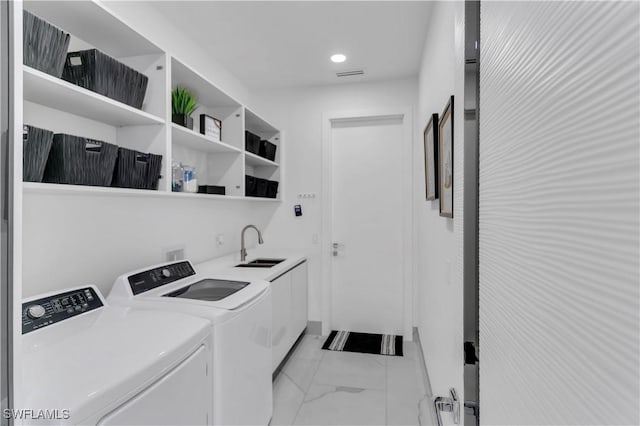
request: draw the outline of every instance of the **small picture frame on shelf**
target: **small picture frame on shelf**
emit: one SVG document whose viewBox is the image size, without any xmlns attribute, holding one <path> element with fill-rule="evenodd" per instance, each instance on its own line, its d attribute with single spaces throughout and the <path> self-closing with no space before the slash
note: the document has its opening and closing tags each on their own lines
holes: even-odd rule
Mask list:
<svg viewBox="0 0 640 426">
<path fill-rule="evenodd" d="M 434 200 L 438 198 L 438 117 L 438 113 L 433 113 L 423 133 L 424 154 L 425 164 L 425 176 L 426 200 Z"/>
<path fill-rule="evenodd" d="M 453 218 L 453 192 L 454 184 L 453 180 L 454 176 L 454 150 L 454 124 L 453 120 L 454 106 L 454 97 L 451 96 L 444 109 L 439 122 L 438 141 L 438 152 L 439 195 L 440 203 L 439 208 L 440 216 Z"/>
<path fill-rule="evenodd" d="M 200 133 L 206 136 L 213 138 L 217 142 L 221 142 L 222 122 L 219 120 L 211 116 L 204 114 L 200 114 Z"/>
</svg>

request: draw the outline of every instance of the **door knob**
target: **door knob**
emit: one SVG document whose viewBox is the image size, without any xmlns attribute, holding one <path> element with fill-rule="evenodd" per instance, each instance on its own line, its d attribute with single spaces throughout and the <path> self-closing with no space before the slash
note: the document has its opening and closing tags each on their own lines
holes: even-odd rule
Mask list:
<svg viewBox="0 0 640 426">
<path fill-rule="evenodd" d="M 340 249 L 341 251 L 344 247 L 344 245 L 337 243 L 333 242 L 335 243 L 332 243 L 332 252 L 333 256 L 338 256 Z"/>
</svg>

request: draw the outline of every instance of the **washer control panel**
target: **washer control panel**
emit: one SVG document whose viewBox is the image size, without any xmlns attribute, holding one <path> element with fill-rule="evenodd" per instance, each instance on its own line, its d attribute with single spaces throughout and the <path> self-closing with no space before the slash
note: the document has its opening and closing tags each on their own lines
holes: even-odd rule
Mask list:
<svg viewBox="0 0 640 426">
<path fill-rule="evenodd" d="M 147 291 L 176 281 L 190 276 L 195 275 L 195 271 L 188 260 L 179 262 L 152 269 L 129 276 L 128 279 L 133 295 L 137 295 Z"/>
<path fill-rule="evenodd" d="M 102 307 L 103 303 L 93 288 L 87 287 L 66 292 L 23 303 L 22 306 L 22 335 L 30 332 L 53 324 L 70 318 L 83 313 Z"/>
</svg>

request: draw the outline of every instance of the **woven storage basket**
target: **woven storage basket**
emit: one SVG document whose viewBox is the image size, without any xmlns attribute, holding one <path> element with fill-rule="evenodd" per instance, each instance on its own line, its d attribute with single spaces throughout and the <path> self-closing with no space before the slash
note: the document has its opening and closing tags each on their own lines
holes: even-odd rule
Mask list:
<svg viewBox="0 0 640 426">
<path fill-rule="evenodd" d="M 257 196 L 257 182 L 255 177 L 249 175 L 245 175 L 245 195 L 248 196 Z"/>
<path fill-rule="evenodd" d="M 45 170 L 44 181 L 52 183 L 100 186 L 110 186 L 118 149 L 116 145 L 96 140 L 65 134 L 55 134 Z"/>
<path fill-rule="evenodd" d="M 143 189 L 156 190 L 158 186 L 158 182 L 161 176 L 162 155 L 158 155 L 140 152 L 124 148 L 118 148 L 118 153 L 113 177 L 112 186 L 117 187 Z"/>
<path fill-rule="evenodd" d="M 259 155 L 262 157 L 272 161 L 275 161 L 276 150 L 277 146 L 268 141 L 262 139 L 259 143 Z"/>
<path fill-rule="evenodd" d="M 267 196 L 268 186 L 268 180 L 260 178 L 256 178 L 257 183 L 256 196 L 259 197 L 265 197 Z"/>
<path fill-rule="evenodd" d="M 27 125 L 23 127 L 23 181 L 30 182 L 42 182 L 45 168 L 47 162 L 53 139 L 54 133 L 51 131 Z"/>
<path fill-rule="evenodd" d="M 142 108 L 148 82 L 148 78 L 144 75 L 96 49 L 80 51 L 68 53 L 62 75 L 63 79 L 77 85 L 137 108 Z"/>
<path fill-rule="evenodd" d="M 68 47 L 70 40 L 70 35 L 27 11 L 23 11 L 23 63 L 28 66 L 54 76 L 60 78 L 63 72 Z"/>
<path fill-rule="evenodd" d="M 268 181 L 266 197 L 269 198 L 275 198 L 277 197 L 279 182 L 275 181 L 269 181 L 271 180 Z"/>
</svg>

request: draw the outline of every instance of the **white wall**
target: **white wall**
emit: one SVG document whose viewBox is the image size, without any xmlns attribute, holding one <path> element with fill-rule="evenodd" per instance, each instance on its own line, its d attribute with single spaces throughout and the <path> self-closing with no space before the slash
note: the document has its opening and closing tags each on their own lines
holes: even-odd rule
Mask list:
<svg viewBox="0 0 640 426">
<path fill-rule="evenodd" d="M 379 108 L 392 109 L 396 107 L 401 113 L 404 107 L 416 107 L 417 82 L 413 79 L 404 80 L 354 84 L 344 84 L 258 92 L 254 94 L 257 106 L 267 119 L 277 123 L 285 132 L 286 155 L 284 160 L 285 180 L 284 200 L 269 227 L 270 238 L 265 244 L 301 250 L 309 256 L 309 320 L 322 321 L 322 301 L 321 246 L 313 243 L 314 234 L 320 236 L 322 229 L 322 115 L 327 112 L 354 112 Z M 294 204 L 302 204 L 303 217 L 295 217 L 293 209 Z M 316 193 L 316 199 L 297 199 L 298 193 Z"/>
<path fill-rule="evenodd" d="M 463 196 L 463 166 L 464 162 L 463 141 L 464 51 L 464 2 L 437 2 L 432 5 L 430 20 L 425 24 L 429 27 L 423 54 L 419 83 L 419 103 L 414 154 L 414 170 L 417 238 L 416 247 L 418 253 L 415 270 L 416 296 L 416 318 L 431 384 L 434 395 L 449 396 L 449 387 L 455 387 L 459 396 L 463 397 L 463 284 L 462 266 Z M 439 200 L 426 201 L 425 194 L 423 131 L 432 113 L 441 114 L 451 94 L 455 96 L 454 103 L 454 219 L 439 217 Z M 443 421 L 450 422 L 451 418 L 443 413 Z"/>
<path fill-rule="evenodd" d="M 116 276 L 128 271 L 164 261 L 163 250 L 185 245 L 185 255 L 194 263 L 240 250 L 240 231 L 244 225 L 252 223 L 265 230 L 275 208 L 269 203 L 237 201 L 161 198 L 113 197 L 82 195 L 48 195 L 27 193 L 24 198 L 24 230 L 23 291 L 25 297 L 45 291 L 95 283 L 104 292 L 108 292 Z M 225 246 L 216 246 L 214 237 L 219 234 L 225 235 Z M 247 235 L 248 247 L 256 245 L 255 235 Z M 263 238 L 268 241 L 272 236 L 267 230 Z"/>
<path fill-rule="evenodd" d="M 276 208 L 275 204 L 244 201 L 224 201 L 125 197 L 50 195 L 26 193 L 24 199 L 24 261 L 23 293 L 26 297 L 45 291 L 86 284 L 97 284 L 105 293 L 109 290 L 116 276 L 129 270 L 164 261 L 163 250 L 175 246 L 184 246 L 188 258 L 197 262 L 239 250 L 240 228 L 249 223 L 254 223 L 262 229 L 266 228 Z M 117 16 L 144 35 L 161 48 L 198 70 L 231 96 L 244 103 L 250 103 L 250 92 L 238 80 L 157 12 L 148 3 L 109 1 L 105 4 Z M 217 233 L 225 235 L 225 244 L 221 246 L 214 245 Z M 270 233 L 265 231 L 265 240 L 270 240 Z M 250 245 L 256 244 L 251 235 Z"/>
<path fill-rule="evenodd" d="M 527 3 L 483 2 L 481 12 L 480 153 L 480 384 L 481 421 L 485 424 L 573 424 L 639 424 L 640 262 L 640 4 L 636 2 L 543 2 Z"/>
</svg>

